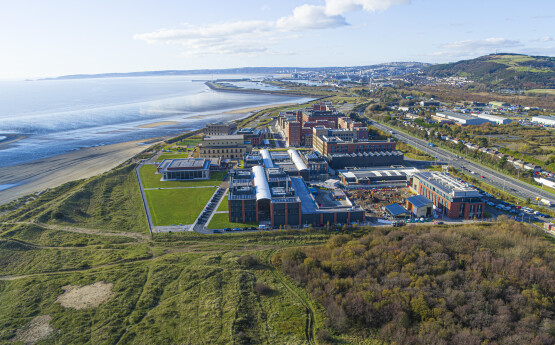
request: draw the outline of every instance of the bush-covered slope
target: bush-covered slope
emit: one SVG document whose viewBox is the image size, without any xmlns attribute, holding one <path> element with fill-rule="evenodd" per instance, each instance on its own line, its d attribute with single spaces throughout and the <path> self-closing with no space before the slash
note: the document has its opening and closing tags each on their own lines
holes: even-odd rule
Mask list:
<svg viewBox="0 0 555 345">
<path fill-rule="evenodd" d="M 458 62 L 435 65 L 422 69 L 428 75 L 439 77 L 462 76 L 467 77 L 472 80 L 478 82 L 501 88 L 521 88 L 526 89 L 541 88 L 555 88 L 555 57 L 535 56 L 531 56 L 515 54 L 492 54 L 469 60 L 463 60 Z"/>
<path fill-rule="evenodd" d="M 377 336 L 385 341 L 400 344 L 552 344 L 555 340 L 555 256 L 552 244 L 532 229 L 515 222 L 497 223 L 487 227 L 471 225 L 456 227 L 429 227 L 396 229 L 392 228 L 377 229 L 369 234 L 357 239 L 347 235 L 339 235 L 332 238 L 323 246 L 289 249 L 274 259 L 284 272 L 306 289 L 325 308 L 332 330 L 340 335 Z"/>
</svg>

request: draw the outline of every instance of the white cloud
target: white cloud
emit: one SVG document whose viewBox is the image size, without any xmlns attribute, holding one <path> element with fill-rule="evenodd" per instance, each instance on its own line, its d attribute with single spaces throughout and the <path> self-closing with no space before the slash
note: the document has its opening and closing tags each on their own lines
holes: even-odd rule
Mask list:
<svg viewBox="0 0 555 345">
<path fill-rule="evenodd" d="M 370 12 L 383 11 L 394 5 L 403 4 L 407 4 L 411 2 L 411 0 L 327 0 L 325 6 L 327 15 L 337 15 L 349 12 L 357 11 L 362 10 Z"/>
<path fill-rule="evenodd" d="M 361 10 L 371 12 L 382 11 L 387 9 L 393 5 L 410 3 L 411 0 L 327 0 L 323 6 L 305 4 L 295 8 L 291 15 L 279 18 L 272 21 L 264 21 L 256 20 L 209 24 L 202 26 L 197 26 L 186 24 L 180 29 L 161 29 L 153 32 L 134 35 L 134 39 L 146 41 L 148 43 L 182 44 L 186 49 L 184 55 L 190 56 L 195 55 L 218 54 L 253 54 L 270 52 L 269 46 L 275 44 L 284 39 L 292 37 L 292 32 L 301 32 L 309 30 L 316 30 L 336 28 L 349 25 L 343 13 Z"/>
<path fill-rule="evenodd" d="M 311 29 L 320 29 L 333 28 L 348 25 L 345 18 L 340 15 L 328 15 L 324 6 L 305 5 L 294 8 L 292 16 L 279 18 L 276 22 L 276 29 L 283 31 L 297 31 Z"/>
<path fill-rule="evenodd" d="M 545 36 L 540 38 L 537 40 L 540 42 L 550 42 L 555 41 L 555 37 L 549 36 Z"/>
<path fill-rule="evenodd" d="M 522 42 L 515 40 L 511 40 L 503 38 L 486 38 L 488 39 L 476 40 L 468 40 L 453 42 L 441 45 L 441 48 L 450 50 L 461 51 L 491 50 L 492 49 L 506 48 L 522 46 Z"/>
</svg>

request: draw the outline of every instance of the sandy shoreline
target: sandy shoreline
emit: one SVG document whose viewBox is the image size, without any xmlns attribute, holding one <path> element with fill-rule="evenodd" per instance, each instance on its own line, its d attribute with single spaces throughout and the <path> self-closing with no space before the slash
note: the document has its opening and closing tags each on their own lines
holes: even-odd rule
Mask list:
<svg viewBox="0 0 555 345">
<path fill-rule="evenodd" d="M 16 186 L 5 190 L 0 190 L 0 204 L 6 203 L 26 195 L 55 187 L 70 181 L 86 178 L 100 174 L 114 168 L 126 160 L 141 152 L 157 141 L 163 140 L 165 138 L 152 138 L 109 145 L 86 148 L 52 157 L 8 167 L 0 167 L 0 185 L 18 184 Z M 299 103 L 284 103 L 239 109 L 222 113 L 218 115 L 231 114 L 244 115 L 236 119 L 244 118 L 254 112 L 274 107 L 295 105 Z M 173 121 L 159 121 L 136 127 L 150 128 L 168 125 L 179 124 Z M 2 142 L 8 145 L 24 138 L 24 136 L 18 136 Z M 198 117 L 214 116 L 210 115 L 201 115 Z M 139 145 L 146 142 L 150 144 L 146 145 Z"/>
<path fill-rule="evenodd" d="M 0 185 L 7 184 L 22 183 L 14 187 L 0 191 L 0 205 L 23 196 L 57 186 L 70 181 L 86 178 L 100 174 L 113 168 L 149 147 L 151 145 L 139 145 L 147 140 L 141 140 L 83 149 L 60 155 L 14 166 L 6 167 L 0 167 Z"/>
</svg>

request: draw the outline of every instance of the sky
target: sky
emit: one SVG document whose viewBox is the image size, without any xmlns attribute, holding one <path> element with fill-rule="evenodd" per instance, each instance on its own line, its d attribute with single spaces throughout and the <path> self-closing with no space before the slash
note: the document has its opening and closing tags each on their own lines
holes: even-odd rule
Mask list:
<svg viewBox="0 0 555 345">
<path fill-rule="evenodd" d="M 223 68 L 258 66 L 310 67 L 367 65 L 395 61 L 415 61 L 436 63 L 451 62 L 497 52 L 555 56 L 555 0 L 355 0 L 93 0 L 1 0 L 0 7 L 0 79 L 51 77 L 72 74 L 144 71 L 149 70 Z"/>
</svg>

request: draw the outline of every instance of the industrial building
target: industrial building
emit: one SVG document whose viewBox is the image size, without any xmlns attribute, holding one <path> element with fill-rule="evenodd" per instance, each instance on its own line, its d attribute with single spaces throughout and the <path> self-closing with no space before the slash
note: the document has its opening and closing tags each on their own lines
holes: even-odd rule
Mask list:
<svg viewBox="0 0 555 345">
<path fill-rule="evenodd" d="M 199 158 L 185 158 L 183 159 L 165 159 L 157 166 L 157 173 L 162 174 L 161 181 L 180 180 L 210 179 L 210 168 L 211 162 L 209 159 Z"/>
<path fill-rule="evenodd" d="M 488 120 L 470 115 L 459 113 L 448 111 L 441 112 L 437 112 L 435 115 L 436 117 L 454 121 L 460 125 L 479 125 L 490 122 Z"/>
<path fill-rule="evenodd" d="M 439 213 L 451 218 L 464 218 L 462 219 L 484 218 L 485 203 L 481 195 L 475 188 L 471 187 L 466 183 L 460 181 L 445 173 L 433 172 L 421 172 L 413 174 L 410 180 L 410 189 L 419 195 L 423 195 L 427 198 L 432 201 Z"/>
<path fill-rule="evenodd" d="M 365 189 L 376 188 L 399 187 L 406 187 L 411 176 L 419 171 L 414 168 L 401 168 L 397 169 L 389 168 L 370 168 L 368 169 L 357 169 L 339 170 L 338 174 L 342 184 L 348 189 Z"/>
<path fill-rule="evenodd" d="M 347 167 L 370 167 L 400 165 L 404 164 L 404 154 L 400 151 L 382 151 L 378 152 L 344 153 L 328 154 L 329 165 L 334 169 L 344 169 Z"/>
<path fill-rule="evenodd" d="M 214 135 L 212 136 L 203 136 L 202 141 L 198 146 L 198 154 L 200 158 L 216 157 L 227 158 L 242 158 L 244 154 L 251 151 L 252 147 L 249 141 L 245 141 L 243 135 Z"/>
<path fill-rule="evenodd" d="M 433 206 L 433 202 L 427 198 L 423 195 L 418 195 L 407 198 L 406 203 L 406 209 L 410 212 L 417 218 L 428 217 L 432 216 Z"/>
<path fill-rule="evenodd" d="M 542 116 L 536 116 L 532 117 L 532 122 L 538 123 L 551 126 L 555 126 L 555 116 L 546 116 L 540 115 Z"/>
<path fill-rule="evenodd" d="M 348 224 L 365 220 L 365 211 L 351 202 L 348 198 L 336 198 L 333 193 L 327 190 L 320 190 L 316 193 L 310 192 L 302 177 L 290 176 L 282 168 L 266 168 L 259 165 L 249 169 L 237 169 L 230 172 L 230 183 L 228 200 L 229 206 L 229 222 L 255 222 L 272 226 L 294 226 L 336 224 Z"/>
<path fill-rule="evenodd" d="M 493 124 L 500 125 L 510 124 L 512 121 L 510 119 L 494 115 L 482 113 L 474 115 L 477 117 L 488 121 Z"/>
</svg>

